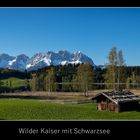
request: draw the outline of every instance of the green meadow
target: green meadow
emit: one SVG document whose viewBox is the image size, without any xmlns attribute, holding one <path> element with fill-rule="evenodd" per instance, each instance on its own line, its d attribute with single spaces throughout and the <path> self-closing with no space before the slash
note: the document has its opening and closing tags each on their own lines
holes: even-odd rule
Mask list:
<svg viewBox="0 0 140 140">
<path fill-rule="evenodd" d="M 140 112 L 136 111 L 124 112 L 119 113 L 102 111 L 97 111 L 96 108 L 96 104 L 91 103 L 85 104 L 65 104 L 53 103 L 49 102 L 46 100 L 24 99 L 0 99 L 0 120 L 134 120 L 139 119 L 140 121 Z"/>
<path fill-rule="evenodd" d="M 3 86 L 11 88 L 9 87 L 14 88 L 15 88 L 23 86 L 25 86 L 25 79 L 15 78 L 16 77 L 12 77 L 7 79 L 2 79 L 1 81 L 3 84 Z"/>
</svg>

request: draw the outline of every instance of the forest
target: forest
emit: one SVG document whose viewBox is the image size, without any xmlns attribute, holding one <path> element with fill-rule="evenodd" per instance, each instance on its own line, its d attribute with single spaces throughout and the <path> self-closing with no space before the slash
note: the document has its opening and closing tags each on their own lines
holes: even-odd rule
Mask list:
<svg viewBox="0 0 140 140">
<path fill-rule="evenodd" d="M 104 68 L 96 66 L 93 66 L 89 64 L 80 64 L 76 65 L 72 64 L 65 65 L 51 66 L 44 67 L 44 68 L 33 71 L 25 71 L 23 72 L 11 69 L 0 69 L 0 92 L 7 92 L 28 91 L 40 91 L 55 92 L 53 91 L 59 92 L 63 91 L 64 92 L 82 92 L 86 95 L 90 90 L 101 89 L 123 90 L 123 89 L 140 88 L 140 66 L 127 66 L 124 61 L 122 51 L 117 51 L 117 49 L 116 48 L 112 48 L 109 53 L 108 56 L 108 62 L 105 66 Z"/>
<path fill-rule="evenodd" d="M 94 67 L 90 65 L 86 64 L 74 65 L 68 64 L 70 65 L 66 65 L 62 66 L 63 65 L 55 66 L 51 66 L 47 67 L 34 71 L 27 72 L 27 71 L 23 72 L 9 69 L 0 69 L 0 86 L 1 92 L 6 92 L 10 91 L 14 92 L 16 90 L 23 91 L 27 90 L 32 91 L 65 91 L 69 92 L 76 91 L 84 91 L 89 90 L 110 88 L 112 87 L 107 86 L 108 81 L 105 78 L 107 72 L 107 68 L 101 69 L 103 68 L 98 67 Z M 122 69 L 126 72 L 125 77 L 122 82 L 126 85 L 122 87 L 125 89 L 128 88 L 140 88 L 139 86 L 140 82 L 140 66 L 126 66 Z M 22 83 L 19 87 L 19 82 L 15 83 L 18 85 L 15 88 L 13 87 L 14 83 L 14 81 L 18 81 L 18 79 L 22 79 Z M 15 79 L 11 79 L 12 76 Z"/>
</svg>

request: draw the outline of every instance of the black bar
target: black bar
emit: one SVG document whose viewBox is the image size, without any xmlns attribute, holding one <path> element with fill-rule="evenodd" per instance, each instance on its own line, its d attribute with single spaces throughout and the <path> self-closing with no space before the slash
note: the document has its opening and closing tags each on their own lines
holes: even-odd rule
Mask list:
<svg viewBox="0 0 140 140">
<path fill-rule="evenodd" d="M 139 136 L 140 126 L 140 121 L 0 121 L 0 136 L 3 137 L 35 137 L 33 136 L 38 137 L 56 137 L 58 138 L 62 136 L 65 137 L 81 137 L 86 136 L 87 138 L 90 137 L 109 137 L 116 138 L 131 137 L 135 138 L 135 137 Z M 23 129 L 27 131 L 27 129 L 29 130 L 28 133 L 20 133 Z"/>
<path fill-rule="evenodd" d="M 76 0 L 78 1 L 74 0 L 73 1 L 71 0 L 45 0 L 47 1 L 43 0 L 30 2 L 28 1 L 9 1 L 3 0 L 1 1 L 0 2 L 0 7 L 139 7 L 140 5 L 138 0 L 129 1 L 115 0 L 88 0 L 82 1 Z"/>
</svg>

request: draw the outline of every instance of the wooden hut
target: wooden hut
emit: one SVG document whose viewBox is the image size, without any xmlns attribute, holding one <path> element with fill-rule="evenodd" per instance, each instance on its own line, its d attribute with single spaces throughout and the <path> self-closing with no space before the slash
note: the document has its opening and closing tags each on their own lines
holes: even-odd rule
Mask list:
<svg viewBox="0 0 140 140">
<path fill-rule="evenodd" d="M 126 111 L 130 110 L 134 110 L 138 109 L 139 105 L 140 97 L 133 94 L 132 92 L 126 91 L 118 92 L 114 91 L 112 92 L 104 92 L 97 95 L 93 97 L 92 96 L 92 100 L 96 101 L 97 105 L 97 110 L 111 111 L 118 112 Z"/>
</svg>

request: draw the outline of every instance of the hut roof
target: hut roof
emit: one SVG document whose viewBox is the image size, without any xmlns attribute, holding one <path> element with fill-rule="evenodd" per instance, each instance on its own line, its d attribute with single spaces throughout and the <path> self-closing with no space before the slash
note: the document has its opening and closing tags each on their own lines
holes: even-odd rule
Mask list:
<svg viewBox="0 0 140 140">
<path fill-rule="evenodd" d="M 93 97 L 92 96 L 92 100 L 93 100 L 100 96 L 101 95 L 105 96 L 106 97 L 112 101 L 113 102 L 117 104 L 121 103 L 128 102 L 140 101 L 140 97 L 133 94 L 132 92 L 128 91 L 120 91 L 122 92 L 118 91 L 112 91 L 110 92 L 104 92 L 100 93 L 97 95 Z"/>
</svg>

